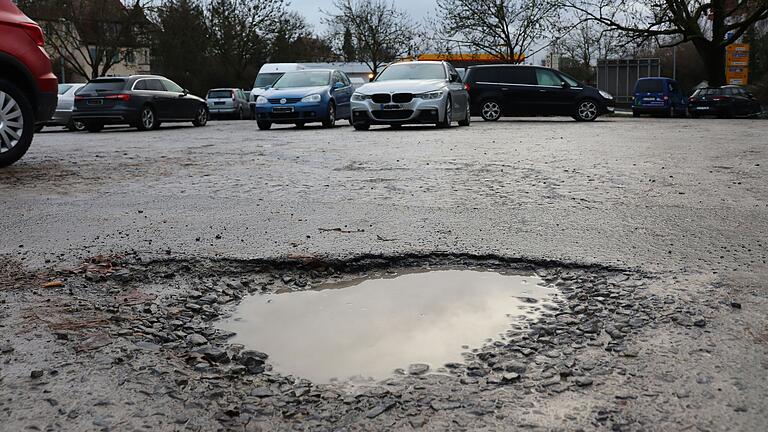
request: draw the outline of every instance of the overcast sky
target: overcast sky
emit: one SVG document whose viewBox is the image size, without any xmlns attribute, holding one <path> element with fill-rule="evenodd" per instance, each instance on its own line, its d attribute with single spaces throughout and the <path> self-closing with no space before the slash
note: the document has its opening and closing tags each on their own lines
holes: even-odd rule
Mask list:
<svg viewBox="0 0 768 432">
<path fill-rule="evenodd" d="M 318 33 L 323 33 L 326 27 L 320 23 L 323 16 L 320 10 L 332 11 L 336 10 L 332 7 L 333 0 L 290 0 L 291 8 L 297 10 L 305 16 L 310 24 L 314 25 L 314 30 Z M 435 0 L 394 0 L 394 3 L 397 8 L 407 11 L 415 21 L 420 21 L 430 13 L 435 10 Z"/>
</svg>

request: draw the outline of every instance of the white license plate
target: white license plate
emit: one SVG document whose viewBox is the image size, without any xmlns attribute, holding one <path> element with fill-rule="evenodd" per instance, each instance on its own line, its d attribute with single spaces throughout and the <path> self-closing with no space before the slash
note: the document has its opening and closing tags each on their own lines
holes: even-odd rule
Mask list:
<svg viewBox="0 0 768 432">
<path fill-rule="evenodd" d="M 646 97 L 648 98 L 643 98 L 644 101 L 656 101 L 656 98 L 650 97 Z"/>
<path fill-rule="evenodd" d="M 402 106 L 398 104 L 383 104 L 381 107 L 382 110 L 398 110 L 402 109 Z"/>
<path fill-rule="evenodd" d="M 710 107 L 698 106 L 700 107 L 696 107 L 696 110 L 708 110 L 709 108 Z"/>
<path fill-rule="evenodd" d="M 291 107 L 274 107 L 273 110 L 273 112 L 278 113 L 286 113 L 293 112 L 295 108 Z"/>
</svg>

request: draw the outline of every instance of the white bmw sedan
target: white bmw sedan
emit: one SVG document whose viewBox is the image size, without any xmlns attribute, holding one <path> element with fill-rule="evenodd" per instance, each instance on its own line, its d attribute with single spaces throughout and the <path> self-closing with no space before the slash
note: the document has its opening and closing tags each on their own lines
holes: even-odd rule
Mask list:
<svg viewBox="0 0 768 432">
<path fill-rule="evenodd" d="M 453 66 L 446 62 L 430 61 L 422 62 L 402 62 L 389 65 L 373 81 L 358 88 L 351 98 L 352 124 L 356 130 L 368 130 L 371 125 L 389 125 L 396 127 L 406 124 L 433 124 L 445 128 L 450 127 L 455 120 L 462 126 L 468 126 L 470 122 L 470 112 L 469 95 L 459 74 Z"/>
</svg>

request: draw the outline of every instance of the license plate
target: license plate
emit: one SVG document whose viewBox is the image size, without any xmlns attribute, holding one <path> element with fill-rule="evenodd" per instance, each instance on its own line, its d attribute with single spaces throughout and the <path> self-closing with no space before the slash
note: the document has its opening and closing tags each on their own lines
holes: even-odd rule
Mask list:
<svg viewBox="0 0 768 432">
<path fill-rule="evenodd" d="M 382 111 L 383 110 L 398 110 L 402 108 L 402 106 L 398 104 L 385 104 L 381 106 Z"/>
<path fill-rule="evenodd" d="M 278 113 L 284 113 L 293 112 L 295 108 L 291 107 L 273 107 L 273 112 Z"/>
<path fill-rule="evenodd" d="M 656 101 L 656 98 L 651 97 L 647 97 L 642 99 L 645 101 Z"/>
<path fill-rule="evenodd" d="M 709 108 L 710 107 L 698 106 L 700 107 L 696 107 L 696 110 L 708 110 Z"/>
<path fill-rule="evenodd" d="M 103 104 L 103 100 L 101 99 L 89 99 L 87 103 L 89 105 L 101 105 Z"/>
<path fill-rule="evenodd" d="M 214 102 L 214 105 L 223 105 L 226 103 L 222 102 Z"/>
</svg>

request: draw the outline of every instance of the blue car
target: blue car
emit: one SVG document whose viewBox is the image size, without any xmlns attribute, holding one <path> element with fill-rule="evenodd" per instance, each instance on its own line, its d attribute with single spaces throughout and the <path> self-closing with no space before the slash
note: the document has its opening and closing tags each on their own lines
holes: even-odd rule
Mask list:
<svg viewBox="0 0 768 432">
<path fill-rule="evenodd" d="M 680 116 L 685 117 L 687 113 L 687 101 L 680 88 L 680 86 L 674 79 L 659 77 L 652 77 L 650 78 L 642 78 L 637 81 L 634 93 L 633 114 L 636 118 L 643 114 L 658 115 L 670 117 Z"/>
<path fill-rule="evenodd" d="M 256 99 L 256 116 L 259 129 L 264 130 L 270 129 L 273 124 L 294 124 L 298 127 L 302 127 L 308 123 L 320 123 L 327 128 L 333 127 L 337 119 L 349 119 L 351 115 L 350 100 L 353 93 L 353 87 L 349 78 L 345 73 L 339 70 L 325 69 L 313 69 L 287 72 L 262 94 Z"/>
</svg>

